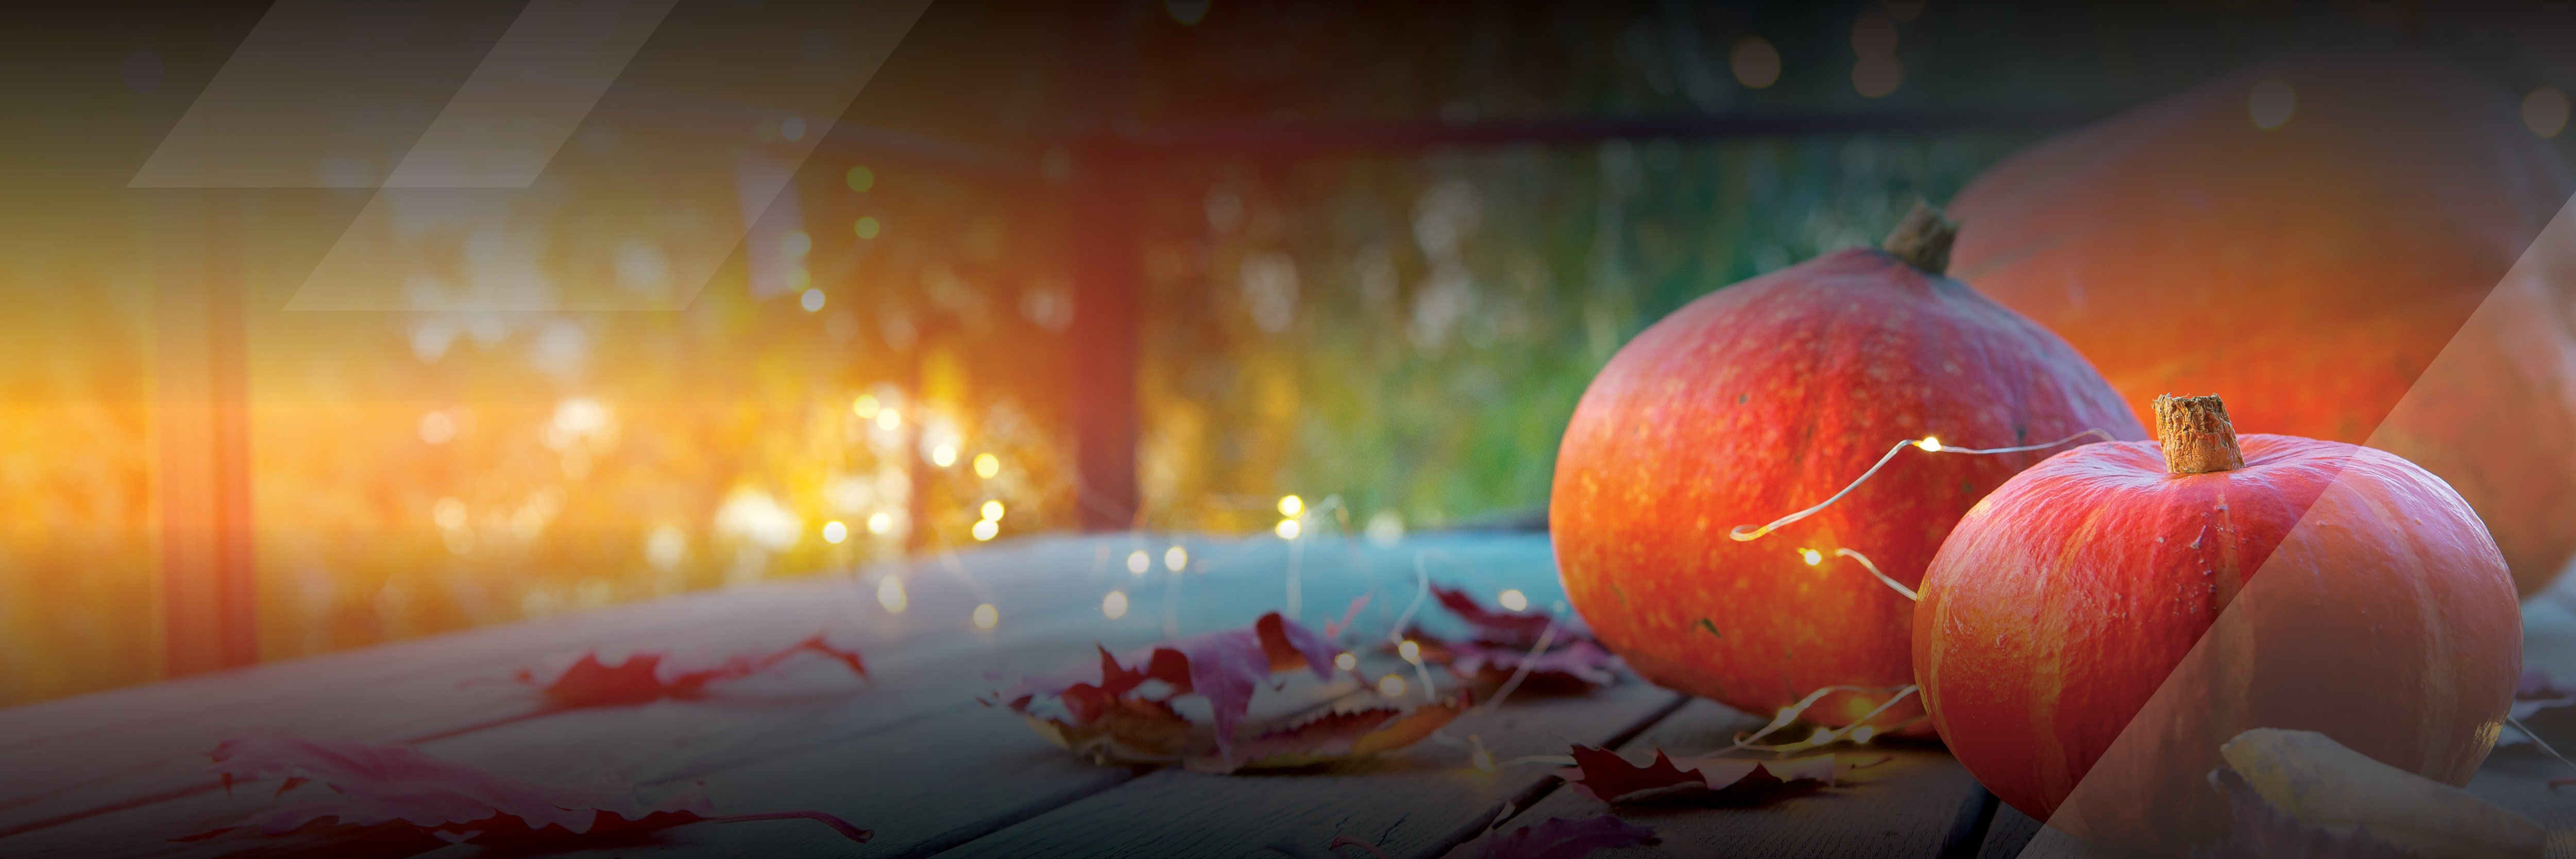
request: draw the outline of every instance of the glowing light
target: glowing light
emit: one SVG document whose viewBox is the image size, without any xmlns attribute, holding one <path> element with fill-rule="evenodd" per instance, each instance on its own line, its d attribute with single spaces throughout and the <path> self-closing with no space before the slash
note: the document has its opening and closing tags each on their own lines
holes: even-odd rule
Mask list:
<svg viewBox="0 0 2576 859">
<path fill-rule="evenodd" d="M 1407 686 L 1405 679 L 1401 675 L 1389 674 L 1380 678 L 1376 685 L 1377 691 L 1383 696 L 1390 698 L 1401 697 L 1405 693 Z"/>
<path fill-rule="evenodd" d="M 1808 565 L 1813 566 L 1821 565 L 1824 557 L 1822 552 L 1812 549 L 1803 548 L 1798 550 L 1801 557 Z"/>
<path fill-rule="evenodd" d="M 1479 747 L 1471 754 L 1471 762 L 1475 768 L 1482 772 L 1492 773 L 1497 771 L 1497 767 L 1489 751 Z"/>
<path fill-rule="evenodd" d="M 806 131 L 805 122 L 799 117 L 790 117 L 781 122 L 780 135 L 785 139 L 791 142 L 801 140 Z"/>
<path fill-rule="evenodd" d="M 818 288 L 808 288 L 801 293 L 799 305 L 808 312 L 819 312 L 824 306 L 826 302 L 826 295 Z"/>
<path fill-rule="evenodd" d="M 877 593 L 878 601 L 887 612 L 897 614 L 904 612 L 908 604 L 906 592 L 901 580 L 890 576 L 881 580 Z"/>
<path fill-rule="evenodd" d="M 2545 138 L 2554 138 L 2565 128 L 2570 116 L 2570 101 L 2568 95 L 2554 87 L 2542 86 L 2530 92 L 2522 102 L 2522 116 L 2528 128 L 2536 134 Z"/>
<path fill-rule="evenodd" d="M 1408 663 L 1420 664 L 1422 658 L 1419 644 L 1415 640 L 1407 640 L 1401 641 L 1398 647 L 1398 656 Z"/>
<path fill-rule="evenodd" d="M 780 238 L 780 249 L 787 256 L 803 256 L 811 252 L 812 242 L 810 235 L 802 231 L 790 231 Z"/>
<path fill-rule="evenodd" d="M 1301 498 L 1296 495 L 1285 495 L 1278 501 L 1277 508 L 1281 516 L 1292 518 L 1299 516 L 1303 512 L 1305 505 Z"/>
<path fill-rule="evenodd" d="M 866 216 L 858 219 L 854 225 L 854 232 L 858 238 L 865 240 L 871 240 L 879 236 L 882 228 L 877 218 L 871 216 Z"/>
<path fill-rule="evenodd" d="M 982 518 L 986 520 L 1000 520 L 1005 514 L 1005 508 L 1002 502 L 995 500 L 988 500 L 981 506 L 980 511 Z"/>
<path fill-rule="evenodd" d="M 864 166 L 852 166 L 845 172 L 845 183 L 852 191 L 865 192 L 872 188 L 875 178 L 872 170 Z"/>
<path fill-rule="evenodd" d="M 1179 572 L 1186 568 L 1189 558 L 1188 551 L 1183 546 L 1176 545 L 1167 549 L 1163 558 L 1166 568 L 1174 572 Z"/>
<path fill-rule="evenodd" d="M 455 420 L 444 411 L 433 410 L 425 414 L 420 420 L 417 427 L 417 434 L 424 443 L 432 445 L 441 445 L 454 439 L 459 432 Z"/>
<path fill-rule="evenodd" d="M 902 422 L 899 412 L 892 408 L 882 408 L 875 414 L 875 422 L 880 429 L 890 431 L 898 428 Z"/>
<path fill-rule="evenodd" d="M 935 465 L 941 468 L 948 468 L 955 464 L 958 454 L 957 450 L 953 445 L 941 444 L 933 448 L 930 458 Z"/>
<path fill-rule="evenodd" d="M 463 501 L 453 497 L 445 497 L 436 502 L 433 507 L 433 519 L 440 528 L 448 530 L 461 530 L 468 524 L 469 510 Z"/>
<path fill-rule="evenodd" d="M 1943 451 L 1943 446 L 1937 437 L 1929 436 L 1915 443 L 1917 447 L 1923 451 L 1937 453 Z"/>
<path fill-rule="evenodd" d="M 822 529 L 822 535 L 826 542 L 832 544 L 838 544 L 844 542 L 848 533 L 846 525 L 842 522 L 835 520 L 826 523 Z"/>
<path fill-rule="evenodd" d="M 1525 610 L 1528 606 L 1528 599 L 1524 593 L 1516 589 L 1508 589 L 1501 592 L 1498 597 L 1498 601 L 1505 609 L 1516 612 Z"/>
<path fill-rule="evenodd" d="M 1857 743 L 1868 743 L 1876 735 L 1876 728 L 1864 725 L 1851 729 L 1850 739 Z"/>
<path fill-rule="evenodd" d="M 655 569 L 667 572 L 676 569 L 687 555 L 687 535 L 677 527 L 666 524 L 657 527 L 649 534 L 645 542 L 644 551 L 646 559 Z"/>
<path fill-rule="evenodd" d="M 2253 123 L 2261 130 L 2275 130 L 2286 124 L 2294 113 L 2296 105 L 2295 93 L 2290 85 L 2278 79 L 2269 79 L 2256 84 L 2251 91 L 2249 99 L 2249 109 Z"/>
<path fill-rule="evenodd" d="M 878 512 L 870 515 L 867 520 L 867 529 L 871 534 L 882 535 L 890 533 L 892 525 L 892 518 L 888 513 Z"/>
<path fill-rule="evenodd" d="M 998 534 L 999 527 L 997 522 L 988 519 L 977 522 L 971 529 L 971 534 L 974 539 L 980 542 L 993 540 Z"/>
<path fill-rule="evenodd" d="M 1895 21 L 1884 15 L 1873 13 L 1865 13 L 1856 18 L 1851 37 L 1851 43 L 1856 56 L 1863 60 L 1893 59 L 1896 51 L 1899 35 Z"/>
<path fill-rule="evenodd" d="M 1782 71 L 1781 58 L 1776 48 L 1763 37 L 1749 36 L 1738 41 L 1730 53 L 1730 66 L 1738 81 L 1747 88 L 1764 89 L 1776 83 Z"/>
<path fill-rule="evenodd" d="M 1343 671 L 1354 671 L 1357 665 L 1357 660 L 1355 654 L 1348 652 L 1344 652 L 1337 655 L 1333 661 L 1336 668 Z"/>
<path fill-rule="evenodd" d="M 1891 94 L 1899 88 L 1903 80 L 1903 65 L 1891 57 L 1875 57 L 1861 59 L 1855 66 L 1852 75 L 1853 85 L 1859 94 L 1868 98 L 1879 98 Z"/>
<path fill-rule="evenodd" d="M 1129 598 L 1123 591 L 1113 590 L 1104 597 L 1101 610 L 1106 618 L 1117 619 L 1122 617 L 1127 613 L 1129 606 Z"/>
<path fill-rule="evenodd" d="M 972 621 L 977 628 L 983 630 L 991 630 L 998 624 L 998 610 L 996 606 L 990 603 L 984 603 L 976 606 L 972 613 Z"/>
<path fill-rule="evenodd" d="M 1299 524 L 1295 519 L 1283 519 L 1275 526 L 1274 531 L 1280 538 L 1292 540 L 1298 538 L 1301 528 Z"/>
<path fill-rule="evenodd" d="M 994 454 L 984 453 L 976 456 L 973 461 L 973 469 L 980 478 L 990 479 L 998 475 L 1001 464 L 999 459 Z"/>
<path fill-rule="evenodd" d="M 882 409 L 881 403 L 874 395 L 864 394 L 856 398 L 853 404 L 853 413 L 863 419 L 874 419 Z"/>
<path fill-rule="evenodd" d="M 1819 727 L 1814 730 L 1807 739 L 1802 742 L 1806 745 L 1822 745 L 1833 741 L 1834 735 L 1830 729 Z"/>
<path fill-rule="evenodd" d="M 1130 553 L 1126 562 L 1127 569 L 1133 574 L 1140 576 L 1148 572 L 1151 566 L 1151 561 L 1146 551 L 1138 550 Z"/>
</svg>

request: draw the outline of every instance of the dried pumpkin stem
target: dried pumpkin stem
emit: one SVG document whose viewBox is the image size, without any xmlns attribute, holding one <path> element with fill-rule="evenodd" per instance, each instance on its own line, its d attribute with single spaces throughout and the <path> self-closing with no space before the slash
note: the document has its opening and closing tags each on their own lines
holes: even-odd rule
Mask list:
<svg viewBox="0 0 2576 859">
<path fill-rule="evenodd" d="M 1881 249 L 1916 268 L 1933 275 L 1945 275 L 1957 233 L 1957 226 L 1927 201 L 1918 199 L 1913 207 L 1884 241 Z"/>
<path fill-rule="evenodd" d="M 2159 396 L 2154 402 L 2158 433 L 2169 474 L 2180 476 L 2240 469 L 2245 465 L 2237 438 L 2220 396 L 2176 397 L 2168 394 Z"/>
</svg>

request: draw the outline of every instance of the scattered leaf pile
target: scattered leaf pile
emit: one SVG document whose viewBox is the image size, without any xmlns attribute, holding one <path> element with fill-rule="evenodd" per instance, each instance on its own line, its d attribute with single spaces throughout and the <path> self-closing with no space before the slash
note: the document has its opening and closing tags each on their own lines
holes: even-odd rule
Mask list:
<svg viewBox="0 0 2576 859">
<path fill-rule="evenodd" d="M 737 656 L 711 667 L 665 673 L 670 655 L 658 652 L 635 652 L 614 667 L 601 662 L 596 652 L 588 653 L 549 680 L 539 681 L 535 670 L 520 668 L 509 680 L 535 689 L 542 698 L 544 708 L 551 711 L 642 704 L 664 699 L 694 699 L 703 697 L 711 684 L 753 676 L 770 670 L 798 654 L 811 653 L 837 660 L 863 679 L 868 675 L 860 654 L 856 650 L 836 647 L 819 634 L 779 650 L 756 656 Z"/>
<path fill-rule="evenodd" d="M 1543 692 L 1577 692 L 1614 683 L 1617 679 L 1618 658 L 1600 645 L 1576 619 L 1559 619 L 1545 612 L 1527 611 L 1514 612 L 1488 607 L 1466 591 L 1432 583 L 1430 590 L 1442 607 L 1468 625 L 1473 637 L 1463 642 L 1448 642 L 1415 629 L 1407 632 L 1425 662 L 1444 667 L 1464 682 L 1489 687 L 1507 684 L 1515 674 L 1523 676 L 1520 688 Z"/>
<path fill-rule="evenodd" d="M 1001 702 L 1022 715 L 1050 741 L 1104 763 L 1168 763 L 1186 760 L 1194 770 L 1228 772 L 1248 766 L 1303 766 L 1402 748 L 1429 735 L 1465 709 L 1464 699 L 1407 710 L 1382 707 L 1328 714 L 1242 741 L 1238 736 L 1255 691 L 1275 674 L 1305 668 L 1319 679 L 1331 679 L 1338 649 L 1310 630 L 1271 611 L 1247 628 L 1221 631 L 1164 643 L 1122 660 L 1101 647 L 1098 681 L 1067 675 L 1027 678 L 999 696 Z M 1196 694 L 1212 709 L 1212 731 L 1204 737 L 1171 703 L 1176 697 Z"/>
<path fill-rule="evenodd" d="M 201 841 L 241 832 L 270 837 L 320 830 L 338 830 L 434 847 L 444 843 L 575 843 L 618 836 L 636 836 L 688 823 L 799 818 L 822 822 L 853 842 L 865 842 L 871 834 L 821 811 L 715 817 L 701 787 L 693 785 L 652 803 L 640 799 L 637 787 L 607 774 L 584 786 L 535 784 L 437 758 L 407 747 L 269 737 L 226 740 L 210 756 L 226 790 L 244 781 L 280 780 L 278 805 L 236 824 L 179 839 Z"/>
</svg>

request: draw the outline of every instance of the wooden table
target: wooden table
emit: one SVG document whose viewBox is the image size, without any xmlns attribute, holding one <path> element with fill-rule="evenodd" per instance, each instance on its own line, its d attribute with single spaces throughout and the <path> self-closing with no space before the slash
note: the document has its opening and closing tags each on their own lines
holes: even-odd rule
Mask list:
<svg viewBox="0 0 2576 859">
<path fill-rule="evenodd" d="M 1179 635 L 1236 627 L 1287 603 L 1293 569 L 1301 617 L 1317 628 L 1372 591 L 1360 628 L 1384 631 L 1414 598 L 1420 576 L 1487 595 L 1517 587 L 1538 607 L 1563 600 L 1544 535 L 1417 536 L 1386 547 L 1335 539 L 1236 541 L 1137 535 L 1035 538 L 828 577 L 769 583 L 0 710 L 0 856 L 209 856 L 240 848 L 169 840 L 233 822 L 269 803 L 263 791 L 212 791 L 205 754 L 225 738 L 261 734 L 417 744 L 426 753 L 537 781 L 580 782 L 607 767 L 649 787 L 703 782 L 721 814 L 821 809 L 876 833 L 858 845 L 805 821 L 699 824 L 668 830 L 649 842 L 583 850 L 575 856 L 862 856 L 866 857 L 1277 856 L 1270 844 L 1295 845 L 1319 856 L 1337 835 L 1375 843 L 1390 857 L 1438 857 L 1509 807 L 1512 824 L 1604 813 L 1604 806 L 1560 786 L 1543 763 L 1478 770 L 1457 738 L 1474 737 L 1498 760 L 1565 754 L 1570 742 L 1680 754 L 1712 750 L 1761 720 L 1633 681 L 1574 697 L 1521 696 L 1462 717 L 1439 738 L 1378 760 L 1291 773 L 1218 776 L 1168 769 L 1100 767 L 1046 743 L 1012 712 L 978 703 L 1014 675 L 1061 670 L 1091 660 L 1095 642 L 1117 651 Z M 1892 759 L 1837 787 L 1752 808 L 1654 807 L 1619 812 L 1659 831 L 1661 845 L 1599 855 L 1955 857 L 2070 854 L 2081 849 L 1997 802 L 1937 747 L 1895 747 Z M 819 631 L 866 651 L 871 683 L 819 658 L 721 688 L 712 697 L 508 720 L 532 704 L 523 687 L 461 683 L 584 653 L 658 649 L 717 657 L 784 645 Z M 2561 766 L 2525 748 L 2499 751 L 2471 788 L 2565 833 L 2576 831 L 2576 797 L 2562 800 L 2541 785 Z M 2530 605 L 2530 661 L 2576 678 L 2576 597 L 2550 594 Z M 1280 715 L 1323 705 L 1351 688 L 1307 680 L 1256 696 L 1257 711 Z M 905 609 L 893 613 L 876 598 L 883 576 L 905 581 Z M 424 855 L 459 858 L 527 855 L 467 843 Z M 1123 618 L 1106 617 L 1101 599 L 1114 588 L 1130 595 Z M 1164 551 L 1177 543 L 1191 554 L 1187 573 L 1165 570 Z M 989 631 L 969 619 L 982 602 L 1000 614 Z M 2576 835 L 2553 842 L 2552 856 L 2576 856 Z M 1143 576 L 1126 569 L 1135 550 L 1153 561 Z M 2574 718 L 2543 733 L 2576 741 Z M 298 835 L 282 846 L 329 850 Z M 1435 633 L 1446 617 L 1424 606 Z"/>
</svg>

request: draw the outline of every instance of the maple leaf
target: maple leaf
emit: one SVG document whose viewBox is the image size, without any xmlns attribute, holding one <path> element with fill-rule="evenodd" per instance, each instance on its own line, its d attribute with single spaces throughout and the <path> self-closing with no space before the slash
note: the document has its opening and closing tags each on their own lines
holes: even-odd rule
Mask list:
<svg viewBox="0 0 2576 859">
<path fill-rule="evenodd" d="M 634 786 L 606 773 L 588 785 L 552 785 L 532 783 L 434 757 L 408 747 L 271 737 L 225 740 L 210 756 L 227 792 L 237 782 L 275 778 L 283 781 L 275 795 L 288 800 L 237 824 L 178 839 L 195 842 L 245 830 L 271 837 L 315 828 L 388 829 L 450 844 L 466 841 L 572 840 L 648 832 L 688 823 L 800 818 L 826 823 L 851 841 L 864 842 L 872 834 L 820 811 L 714 817 L 702 786 L 693 785 L 647 805 Z M 317 783 L 330 792 L 317 796 L 302 787 Z"/>
<path fill-rule="evenodd" d="M 1490 685 L 1503 683 L 1526 665 L 1525 687 L 1579 689 L 1616 683 L 1618 658 L 1592 640 L 1579 638 L 1571 641 L 1560 641 L 1533 656 L 1528 648 L 1499 646 L 1480 642 L 1453 644 L 1417 640 L 1426 661 L 1443 665 L 1461 679 Z"/>
<path fill-rule="evenodd" d="M 1441 605 L 1473 628 L 1478 639 L 1489 643 L 1526 649 L 1536 644 L 1552 623 L 1560 623 L 1557 635 L 1559 641 L 1589 636 L 1572 620 L 1560 622 L 1550 613 L 1532 611 L 1515 612 L 1489 608 L 1464 590 L 1451 588 L 1434 583 L 1427 586 Z"/>
<path fill-rule="evenodd" d="M 1465 712 L 1472 704 L 1472 697 L 1463 695 L 1414 708 L 1372 707 L 1342 712 L 1329 712 L 1297 724 L 1261 734 L 1239 744 L 1233 758 L 1195 756 L 1188 760 L 1189 769 L 1206 772 L 1227 773 L 1242 769 L 1303 767 L 1353 759 L 1408 747 L 1423 740 Z"/>
<path fill-rule="evenodd" d="M 709 684 L 747 677 L 771 670 L 793 656 L 810 652 L 839 661 L 863 679 L 868 674 L 858 651 L 832 646 L 821 633 L 781 649 L 755 657 L 733 657 L 716 666 L 664 674 L 668 653 L 638 651 L 613 667 L 602 662 L 595 651 L 588 653 L 551 679 L 540 683 L 532 669 L 519 669 L 510 680 L 536 689 L 548 711 L 643 704 L 667 698 L 684 700 L 704 697 Z"/>
<path fill-rule="evenodd" d="M 2545 672 L 2536 668 L 2526 668 L 2519 680 L 2510 712 L 2514 719 L 2526 719 L 2544 710 L 2576 704 L 2576 692 L 2557 688 Z"/>
<path fill-rule="evenodd" d="M 1026 678 L 997 697 L 1060 744 L 1070 737 L 1091 750 L 1163 748 L 1170 720 L 1123 704 L 1150 679 L 1165 684 L 1169 697 L 1196 693 L 1210 704 L 1219 754 L 1231 760 L 1238 725 L 1249 713 L 1251 696 L 1272 674 L 1307 667 L 1318 679 L 1330 679 L 1338 650 L 1322 637 L 1272 611 L 1247 628 L 1217 631 L 1156 645 L 1123 661 L 1100 647 L 1099 681 L 1089 682 L 1061 676 Z M 1039 698 L 1052 698 L 1062 706 L 1069 718 L 1061 720 L 1036 715 L 1031 709 Z M 1111 724 L 1104 717 L 1116 711 L 1122 720 Z M 1143 732 L 1132 737 L 1118 732 L 1131 730 Z M 1165 755 L 1143 760 L 1170 760 Z"/>
<path fill-rule="evenodd" d="M 1639 800 L 1651 795 L 1665 795 L 1670 788 L 1672 793 L 1706 793 L 1706 798 L 1736 800 L 1762 797 L 1776 789 L 1793 785 L 1830 786 L 1835 778 L 1835 757 L 1830 754 L 1778 761 L 1760 761 L 1707 755 L 1676 761 L 1658 749 L 1652 762 L 1639 767 L 1607 749 L 1580 745 L 1571 747 L 1576 767 L 1558 774 L 1578 791 L 1595 799 L 1613 804 Z"/>
<path fill-rule="evenodd" d="M 1442 854 L 1444 859 L 1580 859 L 1598 850 L 1658 844 L 1653 829 L 1623 821 L 1614 816 L 1604 815 L 1576 820 L 1554 818 L 1506 832 L 1490 829 Z M 1388 858 L 1377 846 L 1344 835 L 1331 841 L 1331 850 L 1356 845 L 1379 859 Z M 1293 845 L 1283 844 L 1271 846 L 1271 850 L 1299 858 L 1311 855 Z"/>
</svg>

